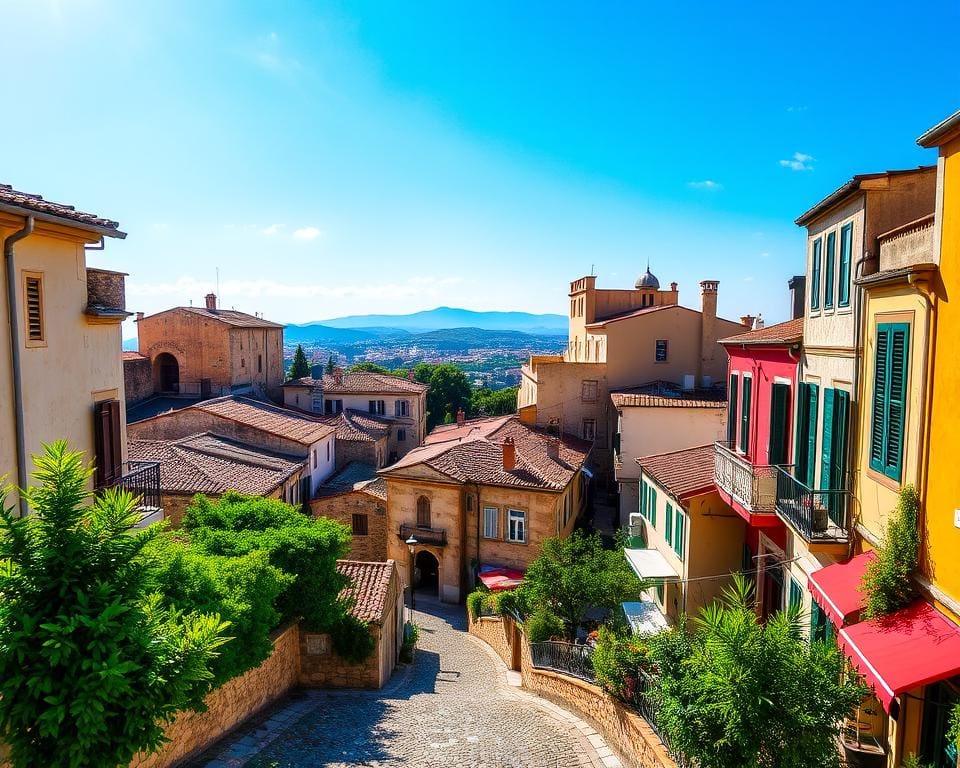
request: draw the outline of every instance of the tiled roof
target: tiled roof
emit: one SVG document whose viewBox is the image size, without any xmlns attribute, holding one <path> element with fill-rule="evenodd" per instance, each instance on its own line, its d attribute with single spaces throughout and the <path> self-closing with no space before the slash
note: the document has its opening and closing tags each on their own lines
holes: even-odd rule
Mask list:
<svg viewBox="0 0 960 768">
<path fill-rule="evenodd" d="M 120 231 L 118 222 L 76 210 L 73 206 L 44 200 L 41 196 L 23 192 L 13 189 L 11 185 L 0 184 L 0 206 L 9 206 L 49 217 L 61 219 L 95 229 L 101 233 L 111 237 L 125 238 L 126 234 Z"/>
<path fill-rule="evenodd" d="M 203 433 L 178 440 L 129 440 L 128 445 L 130 461 L 156 461 L 160 463 L 160 483 L 162 492 L 219 494 L 229 490 L 254 495 L 263 495 L 271 492 L 303 468 L 304 462 L 209 433 Z"/>
<path fill-rule="evenodd" d="M 649 476 L 678 499 L 700 494 L 713 488 L 714 474 L 715 448 L 713 443 L 693 448 L 641 457 L 636 460 L 645 474 Z"/>
<path fill-rule="evenodd" d="M 317 489 L 316 495 L 321 497 L 338 495 L 355 491 L 369 494 L 385 501 L 386 497 L 385 481 L 377 475 L 376 467 L 363 462 L 352 461 L 332 476 Z"/>
<path fill-rule="evenodd" d="M 124 361 L 131 360 L 148 360 L 149 358 L 135 351 L 122 351 L 122 358 Z"/>
<path fill-rule="evenodd" d="M 743 344 L 788 344 L 802 340 L 803 334 L 803 317 L 749 331 L 738 335 L 721 339 L 719 343 L 736 345 Z"/>
<path fill-rule="evenodd" d="M 881 172 L 856 175 L 840 187 L 817 203 L 798 217 L 794 223 L 799 226 L 804 226 L 818 218 L 855 191 L 859 190 L 863 182 L 888 177 L 936 171 L 936 165 L 928 165 L 910 169 L 892 170 Z"/>
<path fill-rule="evenodd" d="M 428 391 L 428 385 L 402 377 L 368 372 L 344 372 L 340 384 L 332 375 L 324 375 L 322 379 L 307 377 L 286 382 L 283 386 L 299 386 L 322 387 L 324 393 L 336 394 L 365 393 L 375 394 L 380 393 L 394 393 L 398 392 L 419 394 Z"/>
<path fill-rule="evenodd" d="M 284 325 L 263 319 L 240 311 L 220 309 L 211 310 L 204 307 L 177 307 L 177 309 L 221 322 L 234 327 L 257 328 L 284 328 Z"/>
<path fill-rule="evenodd" d="M 334 432 L 334 427 L 325 424 L 314 418 L 258 400 L 233 395 L 200 402 L 192 407 L 274 434 L 305 444 L 310 444 Z"/>
<path fill-rule="evenodd" d="M 386 604 L 389 596 L 391 579 L 396 572 L 395 562 L 391 559 L 384 562 L 365 562 L 346 560 L 337 560 L 337 571 L 351 580 L 351 584 L 341 591 L 340 597 L 352 603 L 351 614 L 359 620 L 381 625 L 390 606 Z"/>
<path fill-rule="evenodd" d="M 387 419 L 353 409 L 347 409 L 338 414 L 332 415 L 316 416 L 317 420 L 336 429 L 336 439 L 341 440 L 359 442 L 374 442 L 388 435 L 391 427 L 391 422 Z"/>
<path fill-rule="evenodd" d="M 664 407 L 687 408 L 719 408 L 726 407 L 727 400 L 725 391 L 721 388 L 713 389 L 698 389 L 687 391 L 675 383 L 663 381 L 656 381 L 638 387 L 613 391 L 610 393 L 612 401 L 617 408 L 626 407 Z"/>
<path fill-rule="evenodd" d="M 472 422 L 476 432 L 468 436 L 430 443 L 411 451 L 398 462 L 380 471 L 387 476 L 396 470 L 423 464 L 460 482 L 473 482 L 481 484 L 559 491 L 565 488 L 583 465 L 593 444 L 566 434 L 559 438 L 559 458 L 550 457 L 548 447 L 553 439 L 546 431 L 522 423 L 514 416 L 484 420 L 489 424 L 482 425 Z M 515 444 L 516 458 L 515 468 L 508 472 L 503 469 L 503 444 L 507 438 L 512 438 Z M 491 424 L 495 425 L 493 429 L 485 429 Z"/>
<path fill-rule="evenodd" d="M 462 424 L 452 423 L 435 427 L 424 439 L 424 445 L 429 445 L 456 440 L 462 440 L 466 438 L 485 437 L 494 432 L 515 416 L 509 415 L 498 417 L 488 417 L 466 420 Z"/>
</svg>

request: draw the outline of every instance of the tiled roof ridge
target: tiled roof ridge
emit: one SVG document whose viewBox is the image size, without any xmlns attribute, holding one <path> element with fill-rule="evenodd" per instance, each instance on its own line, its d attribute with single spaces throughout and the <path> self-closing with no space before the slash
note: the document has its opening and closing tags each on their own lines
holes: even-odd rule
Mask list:
<svg viewBox="0 0 960 768">
<path fill-rule="evenodd" d="M 80 224 L 85 224 L 103 229 L 112 230 L 120 237 L 125 237 L 125 233 L 119 232 L 119 222 L 85 212 L 79 211 L 72 205 L 45 200 L 41 195 L 15 190 L 11 184 L 0 184 L 0 204 L 4 203 L 60 218 Z"/>
<path fill-rule="evenodd" d="M 804 318 L 800 317 L 781 322 L 776 324 L 748 330 L 736 335 L 723 338 L 719 340 L 719 344 L 767 343 L 773 344 L 778 343 L 784 343 L 789 340 L 798 337 L 802 338 L 803 332 Z"/>
</svg>

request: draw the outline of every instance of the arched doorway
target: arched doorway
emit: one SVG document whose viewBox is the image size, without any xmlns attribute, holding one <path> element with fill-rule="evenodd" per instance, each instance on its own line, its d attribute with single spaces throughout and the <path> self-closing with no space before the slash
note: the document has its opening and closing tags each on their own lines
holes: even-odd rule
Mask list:
<svg viewBox="0 0 960 768">
<path fill-rule="evenodd" d="M 154 360 L 154 367 L 155 385 L 159 393 L 179 393 L 179 365 L 176 359 L 172 354 L 164 352 L 156 356 Z"/>
<path fill-rule="evenodd" d="M 439 595 L 439 563 L 437 559 L 429 550 L 419 550 L 415 557 L 414 589 L 419 592 L 435 595 Z"/>
</svg>

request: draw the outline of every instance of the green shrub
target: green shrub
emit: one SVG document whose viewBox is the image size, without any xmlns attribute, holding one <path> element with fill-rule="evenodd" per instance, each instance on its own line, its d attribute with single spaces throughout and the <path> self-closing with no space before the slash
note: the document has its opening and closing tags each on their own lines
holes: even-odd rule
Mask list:
<svg viewBox="0 0 960 768">
<path fill-rule="evenodd" d="M 330 633 L 334 650 L 341 658 L 354 663 L 362 662 L 374 651 L 376 643 L 369 630 L 369 623 L 361 621 L 348 614 L 341 619 L 331 628 Z"/>
<path fill-rule="evenodd" d="M 467 595 L 466 602 L 471 617 L 475 621 L 480 617 L 484 600 L 486 595 L 486 590 L 478 588 Z"/>
<path fill-rule="evenodd" d="M 564 623 L 562 619 L 545 608 L 540 608 L 527 618 L 524 626 L 529 641 L 533 643 L 546 641 L 556 637 L 564 637 Z"/>
<path fill-rule="evenodd" d="M 499 593 L 497 604 L 498 611 L 501 616 L 516 617 L 521 618 L 527 614 L 527 608 L 525 594 L 521 586 L 517 588 Z"/>
<path fill-rule="evenodd" d="M 224 647 L 212 666 L 216 686 L 257 666 L 269 656 L 272 650 L 271 633 L 281 619 L 274 605 L 278 597 L 295 578 L 270 565 L 267 552 L 252 552 L 235 557 L 206 554 L 193 548 L 181 537 L 166 536 L 156 538 L 144 552 L 155 568 L 151 579 L 153 588 L 162 595 L 164 604 L 178 610 L 218 614 L 230 624 L 229 633 L 233 640 Z"/>
<path fill-rule="evenodd" d="M 891 613 L 910 603 L 917 595 L 913 577 L 918 565 L 919 551 L 918 513 L 919 509 L 919 498 L 913 485 L 908 485 L 901 490 L 895 511 L 887 525 L 882 544 L 877 551 L 877 558 L 869 563 L 863 577 L 861 588 L 866 594 L 864 617 L 870 619 Z"/>
<path fill-rule="evenodd" d="M 330 519 L 305 517 L 297 508 L 277 500 L 228 492 L 215 501 L 197 495 L 185 514 L 183 525 L 195 547 L 208 554 L 236 557 L 256 551 L 267 552 L 271 566 L 296 577 L 276 599 L 282 622 L 301 618 L 304 628 L 311 631 L 328 631 L 342 619 L 346 608 L 339 599 L 340 592 L 348 582 L 336 569 L 336 560 L 346 555 L 351 533 L 346 526 Z"/>
<path fill-rule="evenodd" d="M 420 634 L 420 627 L 418 624 L 407 621 L 404 626 L 404 631 L 403 644 L 413 646 L 417 644 Z"/>
<path fill-rule="evenodd" d="M 642 640 L 627 635 L 619 635 L 611 628 L 601 627 L 598 632 L 598 637 L 592 659 L 597 682 L 606 690 L 614 695 L 627 700 L 634 699 L 642 673 L 649 667 L 649 649 Z"/>
<path fill-rule="evenodd" d="M 956 703 L 953 707 L 950 714 L 948 736 L 955 745 L 960 749 L 960 703 Z"/>
</svg>

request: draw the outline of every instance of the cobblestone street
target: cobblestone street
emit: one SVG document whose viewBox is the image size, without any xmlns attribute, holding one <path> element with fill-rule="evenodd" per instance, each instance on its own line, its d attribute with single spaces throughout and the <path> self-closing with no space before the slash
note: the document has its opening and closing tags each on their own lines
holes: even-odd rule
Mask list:
<svg viewBox="0 0 960 768">
<path fill-rule="evenodd" d="M 618 768 L 621 764 L 587 723 L 558 707 L 508 684 L 505 666 L 483 643 L 466 633 L 463 608 L 419 599 L 416 620 L 422 627 L 415 664 L 399 667 L 384 691 L 303 691 L 294 693 L 189 764 L 190 768 L 295 768 L 311 766 L 383 766 L 501 768 Z"/>
</svg>

